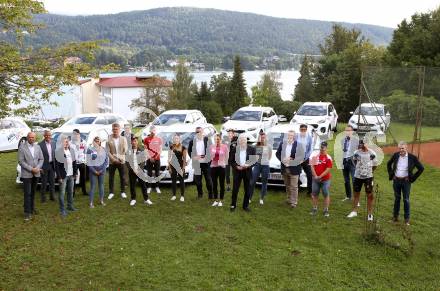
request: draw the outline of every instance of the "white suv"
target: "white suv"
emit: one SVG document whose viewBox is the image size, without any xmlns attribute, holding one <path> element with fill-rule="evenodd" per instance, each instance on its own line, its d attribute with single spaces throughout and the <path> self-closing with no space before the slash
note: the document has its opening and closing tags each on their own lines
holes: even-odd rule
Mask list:
<svg viewBox="0 0 440 291">
<path fill-rule="evenodd" d="M 114 123 L 118 123 L 123 130 L 124 125 L 129 123 L 125 118 L 118 114 L 110 113 L 91 113 L 89 114 L 81 114 L 77 115 L 69 120 L 61 126 L 53 131 L 56 132 L 71 132 L 75 129 L 79 129 L 81 133 L 82 132 L 89 132 L 93 130 L 104 129 L 111 133 L 112 125 Z"/>
<path fill-rule="evenodd" d="M 243 107 L 234 112 L 228 121 L 224 123 L 221 129 L 222 135 L 227 135 L 227 130 L 232 129 L 239 134 L 244 133 L 247 137 L 249 142 L 256 142 L 259 134 L 260 130 L 266 131 L 270 128 L 278 124 L 278 117 L 272 108 L 268 107 L 263 107 L 250 106 L 246 107 Z"/>
<path fill-rule="evenodd" d="M 349 123 L 354 129 L 360 133 L 365 132 L 375 132 L 378 134 L 384 134 L 388 128 L 390 124 L 390 114 L 387 110 L 384 104 L 374 103 L 361 103 L 361 110 L 359 110 L 359 105 L 354 112 L 350 112 L 352 116 L 349 121 Z"/>
<path fill-rule="evenodd" d="M 148 125 L 143 129 L 142 134 L 142 139 L 144 139 L 149 133 L 150 128 L 153 124 L 157 128 L 157 132 L 160 132 L 162 127 L 163 128 L 173 124 L 182 124 L 199 125 L 203 125 L 207 123 L 206 119 L 202 112 L 198 110 L 169 110 L 162 113 L 157 117 Z"/>
<path fill-rule="evenodd" d="M 331 103 L 327 102 L 305 102 L 299 109 L 295 114 L 290 123 L 293 124 L 305 124 L 310 125 L 314 127 L 318 134 L 331 136 L 331 131 L 336 131 L 337 127 L 338 117 L 337 113 L 334 107 Z"/>
</svg>

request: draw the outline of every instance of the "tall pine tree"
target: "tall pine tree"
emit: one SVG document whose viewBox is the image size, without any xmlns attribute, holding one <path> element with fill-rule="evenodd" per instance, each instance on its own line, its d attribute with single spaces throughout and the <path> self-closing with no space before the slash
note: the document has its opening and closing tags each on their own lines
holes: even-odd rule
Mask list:
<svg viewBox="0 0 440 291">
<path fill-rule="evenodd" d="M 314 95 L 313 78 L 312 73 L 313 65 L 313 61 L 311 57 L 305 55 L 300 69 L 300 77 L 298 78 L 298 82 L 295 87 L 294 94 L 294 100 L 300 102 L 314 101 L 315 93 Z"/>
<path fill-rule="evenodd" d="M 246 88 L 245 81 L 243 75 L 243 70 L 242 70 L 239 56 L 234 57 L 234 69 L 233 76 L 231 82 L 231 89 L 232 97 L 231 99 L 232 107 L 234 111 L 240 108 L 249 104 L 250 103 L 250 99 L 247 93 Z"/>
</svg>

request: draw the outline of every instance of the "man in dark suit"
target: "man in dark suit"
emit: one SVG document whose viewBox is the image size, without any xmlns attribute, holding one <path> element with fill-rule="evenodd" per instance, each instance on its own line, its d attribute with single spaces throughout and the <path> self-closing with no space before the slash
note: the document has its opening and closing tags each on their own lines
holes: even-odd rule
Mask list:
<svg viewBox="0 0 440 291">
<path fill-rule="evenodd" d="M 342 163 L 343 169 L 342 169 L 344 180 L 345 192 L 346 196 L 342 201 L 352 200 L 352 187 L 354 179 L 355 169 L 355 165 L 353 159 L 354 152 L 358 149 L 359 139 L 357 135 L 353 133 L 353 128 L 351 125 L 347 125 L 345 129 L 345 137 L 341 140 L 342 158 Z"/>
<path fill-rule="evenodd" d="M 52 133 L 48 130 L 44 130 L 44 140 L 38 144 L 40 147 L 43 154 L 44 160 L 41 175 L 41 201 L 42 203 L 46 202 L 46 192 L 47 184 L 49 184 L 50 200 L 54 201 L 55 193 L 55 145 L 52 140 Z"/>
<path fill-rule="evenodd" d="M 39 145 L 35 143 L 36 138 L 36 134 L 33 132 L 29 132 L 27 136 L 27 141 L 24 143 L 22 143 L 18 151 L 18 162 L 21 168 L 21 178 L 23 182 L 24 196 L 24 209 L 25 221 L 31 220 L 31 215 L 36 214 L 36 211 L 34 207 L 34 201 L 35 191 L 37 183 L 37 179 L 40 177 L 40 173 L 43 165 L 44 159 Z"/>
<path fill-rule="evenodd" d="M 250 211 L 249 207 L 250 193 L 250 186 L 252 165 L 257 161 L 257 156 L 255 156 L 255 148 L 247 144 L 247 137 L 243 134 L 239 136 L 237 146 L 231 147 L 231 151 L 229 157 L 229 163 L 232 169 L 233 175 L 232 201 L 230 210 L 235 211 L 237 202 L 237 198 L 241 183 L 243 180 L 244 187 L 243 210 Z"/>
<path fill-rule="evenodd" d="M 404 217 L 406 225 L 410 225 L 410 203 L 409 198 L 410 194 L 411 184 L 414 183 L 424 170 L 423 166 L 420 162 L 417 157 L 407 152 L 407 144 L 401 141 L 399 144 L 399 152 L 394 153 L 387 164 L 387 168 L 389 176 L 389 180 L 393 180 L 393 186 L 395 197 L 393 216 L 393 220 L 397 223 L 399 214 L 401 197 L 403 194 L 404 213 Z M 418 170 L 414 173 L 414 169 Z"/>
<path fill-rule="evenodd" d="M 197 187 L 198 197 L 200 200 L 203 196 L 202 174 L 204 177 L 209 199 L 213 199 L 213 191 L 212 180 L 210 170 L 210 160 L 211 162 L 209 147 L 211 143 L 208 137 L 204 136 L 203 128 L 197 126 L 196 131 L 196 137 L 190 141 L 188 148 L 188 153 L 191 158 L 194 171 L 194 179 Z"/>
<path fill-rule="evenodd" d="M 296 159 L 297 145 L 295 138 L 295 133 L 292 129 L 287 133 L 287 137 L 280 144 L 276 152 L 276 156 L 281 163 L 281 172 L 283 176 L 286 189 L 287 197 L 287 203 L 291 205 L 292 209 L 296 207 L 298 202 L 298 184 L 299 176 L 301 172 L 301 163 L 304 161 L 300 158 Z"/>
</svg>

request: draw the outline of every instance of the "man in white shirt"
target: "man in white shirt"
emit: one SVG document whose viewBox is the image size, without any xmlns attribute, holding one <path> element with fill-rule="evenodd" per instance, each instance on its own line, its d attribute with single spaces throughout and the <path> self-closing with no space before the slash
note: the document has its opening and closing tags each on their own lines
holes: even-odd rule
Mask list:
<svg viewBox="0 0 440 291">
<path fill-rule="evenodd" d="M 37 213 L 34 207 L 35 188 L 36 190 L 37 181 L 40 176 L 40 174 L 44 161 L 43 154 L 39 145 L 35 144 L 36 136 L 35 132 L 29 132 L 27 136 L 27 142 L 23 143 L 20 147 L 18 151 L 18 162 L 21 168 L 21 172 L 20 175 L 23 182 L 24 196 L 24 217 L 25 221 L 30 220 L 32 215 Z"/>
<path fill-rule="evenodd" d="M 54 201 L 55 193 L 55 145 L 52 140 L 52 135 L 49 130 L 45 130 L 43 134 L 44 140 L 39 143 L 39 145 L 43 154 L 44 160 L 41 175 L 41 201 L 42 203 L 46 202 L 46 192 L 47 184 L 49 184 L 50 200 Z"/>
</svg>

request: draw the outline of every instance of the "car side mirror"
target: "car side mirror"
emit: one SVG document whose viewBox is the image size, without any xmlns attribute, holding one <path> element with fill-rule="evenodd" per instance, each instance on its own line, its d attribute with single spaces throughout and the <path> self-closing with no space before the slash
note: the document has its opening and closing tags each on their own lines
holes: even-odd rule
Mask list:
<svg viewBox="0 0 440 291">
<path fill-rule="evenodd" d="M 190 121 L 188 120 L 186 120 L 185 123 L 190 123 Z"/>
<path fill-rule="evenodd" d="M 263 119 L 261 120 L 265 121 L 269 121 L 269 118 L 267 117 L 263 117 Z"/>
<path fill-rule="evenodd" d="M 352 111 L 350 111 L 350 113 L 352 116 L 354 112 Z"/>
<path fill-rule="evenodd" d="M 230 121 L 230 116 L 224 116 L 223 119 L 223 123 L 228 121 L 229 119 Z"/>
<path fill-rule="evenodd" d="M 294 115 L 297 114 L 297 111 L 294 111 L 293 115 L 294 113 Z"/>
</svg>

